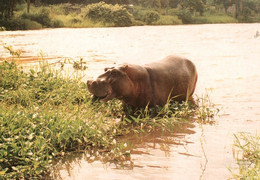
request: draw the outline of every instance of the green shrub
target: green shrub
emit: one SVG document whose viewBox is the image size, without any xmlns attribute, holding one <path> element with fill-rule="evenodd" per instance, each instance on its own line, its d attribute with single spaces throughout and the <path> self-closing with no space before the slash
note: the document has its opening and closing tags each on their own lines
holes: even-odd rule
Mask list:
<svg viewBox="0 0 260 180">
<path fill-rule="evenodd" d="M 144 8 L 139 6 L 134 6 L 132 10 L 132 14 L 133 14 L 135 20 L 138 21 L 143 21 L 145 12 L 147 12 L 147 9 Z"/>
<path fill-rule="evenodd" d="M 33 20 L 25 18 L 12 18 L 12 19 L 1 21 L 0 19 L 0 27 L 1 25 L 8 28 L 6 29 L 8 30 L 19 30 L 36 29 L 41 29 L 42 27 L 43 26 L 39 23 Z"/>
<path fill-rule="evenodd" d="M 183 24 L 189 24 L 193 22 L 192 14 L 191 14 L 189 10 L 185 9 L 180 9 L 182 10 L 177 11 L 177 14 L 178 18 L 182 20 Z"/>
<path fill-rule="evenodd" d="M 53 20 L 52 23 L 51 27 L 52 26 L 54 28 L 64 27 L 64 23 L 60 20 Z"/>
<path fill-rule="evenodd" d="M 7 19 L 1 19 L 0 17 L 0 26 L 6 27 L 6 30 L 12 30 L 21 29 L 20 26 L 21 28 L 21 24 L 20 19 L 15 18 Z"/>
<path fill-rule="evenodd" d="M 131 15 L 124 7 L 117 4 L 118 5 L 113 5 L 107 4 L 103 2 L 99 2 L 101 3 L 97 3 L 89 5 L 86 7 L 85 18 L 89 18 L 90 19 L 94 22 L 96 23 L 101 22 L 104 24 L 112 24 L 115 26 L 128 26 L 132 25 L 132 17 Z"/>
<path fill-rule="evenodd" d="M 120 27 L 124 26 L 128 26 L 132 25 L 132 16 L 126 9 L 119 5 L 115 5 L 113 10 L 112 13 L 113 22 L 116 26 L 120 26 Z"/>
<path fill-rule="evenodd" d="M 42 25 L 35 21 L 27 19 L 22 19 L 21 22 L 22 29 L 26 30 L 29 29 L 41 29 L 42 27 Z"/>
<path fill-rule="evenodd" d="M 153 24 L 158 25 L 177 25 L 182 24 L 182 21 L 176 16 L 164 15 L 166 16 L 160 16 L 160 19 L 156 22 Z"/>
<path fill-rule="evenodd" d="M 49 17 L 50 11 L 48 9 L 44 8 L 43 7 L 40 11 L 33 14 L 30 14 L 26 13 L 22 14 L 21 18 L 25 19 L 29 19 L 33 21 L 35 21 L 39 23 L 44 27 L 51 27 L 51 24 L 52 26 L 50 15 Z"/>
<path fill-rule="evenodd" d="M 154 11 L 151 10 L 151 11 L 146 12 L 144 16 L 144 22 L 145 22 L 150 25 L 155 22 L 159 20 L 160 18 L 160 16 L 158 12 Z"/>
</svg>

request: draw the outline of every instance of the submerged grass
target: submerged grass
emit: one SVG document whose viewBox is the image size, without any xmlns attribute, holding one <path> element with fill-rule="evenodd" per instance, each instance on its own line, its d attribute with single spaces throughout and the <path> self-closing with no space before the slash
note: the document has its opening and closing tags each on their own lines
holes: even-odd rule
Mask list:
<svg viewBox="0 0 260 180">
<path fill-rule="evenodd" d="M 198 120 L 196 121 L 207 122 L 212 121 L 215 114 L 217 113 L 216 108 L 212 108 L 206 105 L 204 99 L 202 105 L 195 106 L 185 102 L 182 103 L 170 102 L 163 107 L 147 108 L 136 110 L 123 106 L 120 101 L 114 100 L 108 103 L 101 103 L 93 101 L 85 83 L 81 81 L 81 77 L 73 78 L 69 78 L 63 75 L 61 70 L 55 70 L 45 63 L 40 63 L 40 70 L 26 70 L 12 62 L 3 61 L 0 65 L 0 179 L 44 179 L 49 174 L 50 168 L 59 160 L 71 152 L 77 152 L 87 150 L 95 150 L 102 153 L 107 161 L 123 160 L 130 155 L 131 146 L 119 138 L 128 134 L 149 133 L 159 129 L 162 132 L 172 132 L 176 126 L 180 126 L 184 122 Z"/>
</svg>

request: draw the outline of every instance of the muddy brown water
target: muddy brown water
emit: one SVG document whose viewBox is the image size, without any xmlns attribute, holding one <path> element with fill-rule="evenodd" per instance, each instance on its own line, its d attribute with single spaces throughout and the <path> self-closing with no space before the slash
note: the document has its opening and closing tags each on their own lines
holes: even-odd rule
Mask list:
<svg viewBox="0 0 260 180">
<path fill-rule="evenodd" d="M 130 159 L 134 168 L 118 168 L 112 164 L 104 164 L 100 161 L 88 162 L 86 157 L 78 158 L 74 161 L 63 166 L 60 170 L 61 179 L 196 179 L 226 179 L 233 177 L 227 168 L 237 168 L 233 154 L 233 148 L 234 134 L 241 132 L 246 132 L 254 134 L 260 131 L 260 37 L 254 38 L 255 33 L 260 30 L 260 23 L 256 24 L 225 24 L 166 26 L 152 26 L 117 28 L 62 29 L 48 29 L 33 31 L 20 31 L 0 32 L 0 44 L 12 45 L 16 49 L 21 49 L 23 53 L 20 61 L 30 67 L 35 61 L 35 57 L 39 57 L 43 54 L 52 61 L 83 58 L 87 63 L 88 68 L 84 73 L 86 79 L 92 78 L 103 72 L 103 67 L 125 62 L 143 64 L 161 59 L 170 54 L 177 54 L 191 59 L 197 66 L 199 77 L 195 94 L 199 97 L 208 93 L 212 102 L 218 105 L 221 110 L 219 116 L 215 118 L 216 122 L 214 125 L 201 125 L 194 123 L 171 136 L 154 134 L 147 137 L 141 137 L 135 140 L 135 147 Z M 8 53 L 1 45 L 0 50 L 0 59 L 9 57 Z"/>
</svg>

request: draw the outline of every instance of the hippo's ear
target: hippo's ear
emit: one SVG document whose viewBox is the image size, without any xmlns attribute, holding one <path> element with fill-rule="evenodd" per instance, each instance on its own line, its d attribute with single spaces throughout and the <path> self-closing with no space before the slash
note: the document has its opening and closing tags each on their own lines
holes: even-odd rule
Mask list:
<svg viewBox="0 0 260 180">
<path fill-rule="evenodd" d="M 126 73 L 127 73 L 129 67 L 126 63 L 125 65 L 121 65 L 118 69 L 119 69 L 119 71 Z"/>
<path fill-rule="evenodd" d="M 124 65 L 123 69 L 125 73 L 126 71 L 127 73 L 129 66 L 128 65 Z"/>
</svg>

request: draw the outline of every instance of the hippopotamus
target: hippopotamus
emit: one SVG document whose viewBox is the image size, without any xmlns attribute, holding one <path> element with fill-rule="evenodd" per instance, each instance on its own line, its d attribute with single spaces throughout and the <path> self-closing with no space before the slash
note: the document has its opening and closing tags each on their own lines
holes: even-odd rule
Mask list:
<svg viewBox="0 0 260 180">
<path fill-rule="evenodd" d="M 182 57 L 171 55 L 159 61 L 143 65 L 123 64 L 116 67 L 105 68 L 104 73 L 98 76 L 96 80 L 88 80 L 87 84 L 89 92 L 100 99 L 105 102 L 115 98 L 121 100 L 125 103 L 134 107 L 157 106 L 163 106 L 170 100 L 178 101 L 193 100 L 192 95 L 194 92 L 198 75 L 194 63 L 187 59 Z"/>
</svg>

